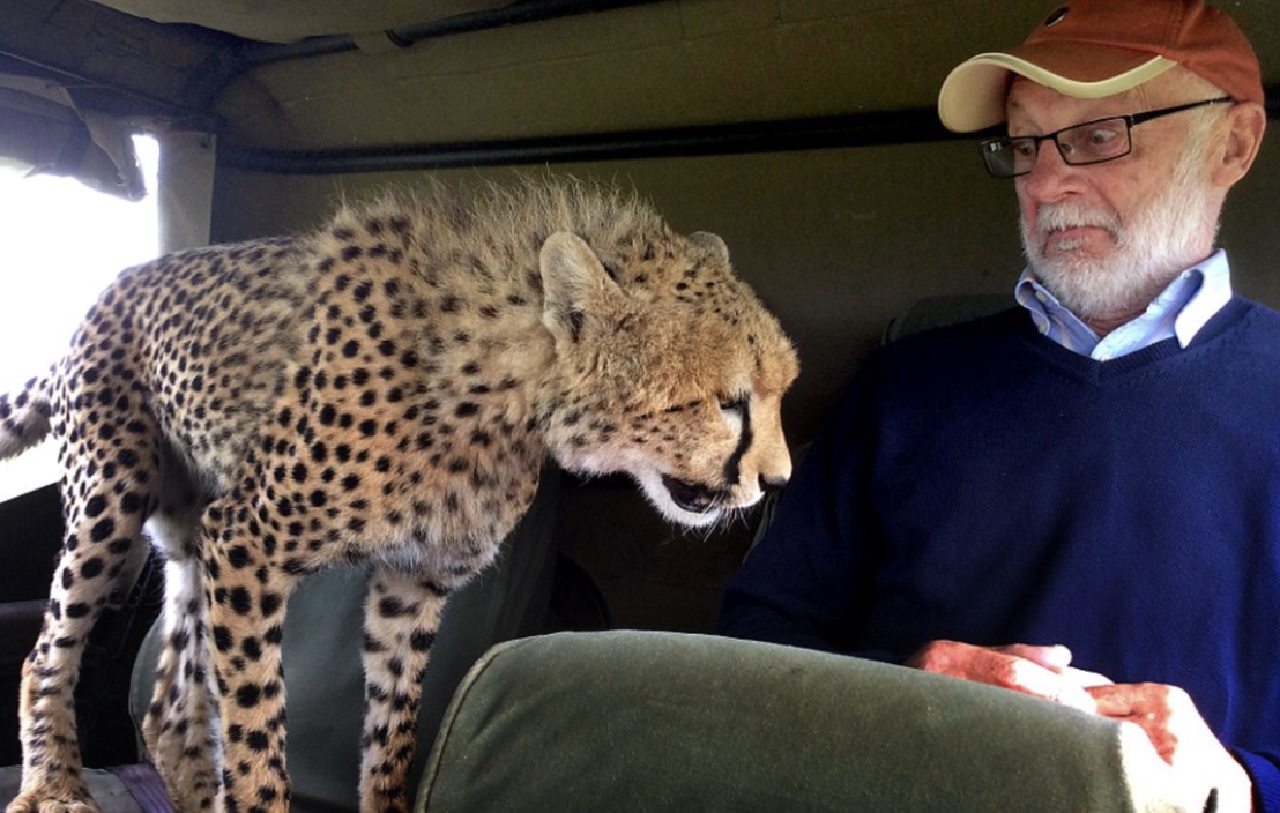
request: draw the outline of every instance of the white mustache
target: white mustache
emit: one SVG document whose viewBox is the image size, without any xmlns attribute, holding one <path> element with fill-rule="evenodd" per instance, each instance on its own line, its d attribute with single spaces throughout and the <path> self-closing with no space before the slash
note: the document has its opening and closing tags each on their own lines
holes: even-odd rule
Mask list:
<svg viewBox="0 0 1280 813">
<path fill-rule="evenodd" d="M 1112 212 L 1073 202 L 1066 202 L 1057 204 L 1043 205 L 1037 210 L 1036 225 L 1041 234 L 1077 227 L 1097 227 L 1105 229 L 1114 235 L 1120 233 L 1121 225 L 1118 217 Z"/>
</svg>

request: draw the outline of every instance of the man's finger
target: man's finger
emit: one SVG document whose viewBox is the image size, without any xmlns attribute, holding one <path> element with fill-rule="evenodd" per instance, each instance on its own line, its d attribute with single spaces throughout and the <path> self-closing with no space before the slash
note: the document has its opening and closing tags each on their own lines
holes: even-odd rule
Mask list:
<svg viewBox="0 0 1280 813">
<path fill-rule="evenodd" d="M 995 649 L 999 652 L 1028 660 L 1055 671 L 1066 669 L 1070 664 L 1072 657 L 1072 652 L 1066 646 L 1058 645 L 1044 646 L 1021 644 L 1014 644 Z"/>
<path fill-rule="evenodd" d="M 1094 713 L 1095 705 L 1091 697 L 1076 681 L 1060 674 L 1061 665 L 1069 662 L 1070 652 L 1064 647 L 1038 647 L 1026 645 L 1014 645 L 997 648 L 979 647 L 952 641 L 935 641 L 929 643 L 907 661 L 908 665 L 929 671 L 1009 689 L 1069 706 L 1090 713 Z M 1036 660 L 1023 657 L 1017 653 L 1031 654 Z M 1039 661 L 1045 661 L 1056 666 L 1048 666 Z"/>
<path fill-rule="evenodd" d="M 1029 661 L 1015 661 L 1012 668 L 1009 687 L 1022 692 L 1071 707 L 1089 713 L 1096 713 L 1096 703 L 1087 691 L 1062 675 L 1056 673 L 1037 663 Z"/>
<path fill-rule="evenodd" d="M 1152 684 L 1107 684 L 1086 688 L 1087 692 L 1095 702 L 1098 713 L 1113 718 L 1146 718 L 1150 715 L 1163 714 L 1167 707 L 1166 693 L 1161 691 L 1163 687 Z"/>
<path fill-rule="evenodd" d="M 1079 669 L 1072 667 L 1068 667 L 1061 672 L 1063 676 L 1082 688 L 1088 688 L 1108 685 L 1112 685 L 1113 681 L 1102 674 L 1086 670 Z"/>
</svg>

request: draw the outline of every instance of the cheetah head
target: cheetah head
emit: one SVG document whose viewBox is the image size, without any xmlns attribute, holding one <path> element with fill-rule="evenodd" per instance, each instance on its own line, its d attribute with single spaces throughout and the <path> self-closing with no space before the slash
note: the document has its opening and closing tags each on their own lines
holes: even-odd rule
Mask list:
<svg viewBox="0 0 1280 813">
<path fill-rule="evenodd" d="M 766 490 L 783 486 L 790 476 L 791 463 L 781 424 L 780 400 L 799 372 L 796 354 L 777 321 L 730 269 L 727 247 L 717 236 L 701 232 L 685 237 L 665 231 L 658 238 L 596 251 L 581 238 L 565 232 L 553 234 L 541 249 L 540 262 L 544 291 L 543 322 L 555 343 L 554 389 L 540 418 L 551 453 L 564 468 L 586 474 L 624 473 L 636 480 L 651 503 L 671 522 L 702 527 L 758 502 Z"/>
</svg>

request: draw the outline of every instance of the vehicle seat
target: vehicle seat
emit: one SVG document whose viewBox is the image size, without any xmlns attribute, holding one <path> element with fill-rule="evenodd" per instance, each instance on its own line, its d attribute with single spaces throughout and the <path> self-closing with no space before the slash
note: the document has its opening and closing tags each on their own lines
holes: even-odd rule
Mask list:
<svg viewBox="0 0 1280 813">
<path fill-rule="evenodd" d="M 911 813 L 1109 811 L 1202 811 L 1205 798 L 1179 798 L 1179 783 L 1139 728 L 996 688 L 893 665 L 762 643 L 698 635 L 657 632 L 613 631 L 548 635 L 497 645 L 474 666 L 454 696 L 427 767 L 414 813 L 443 813 L 644 811 L 648 813 L 810 813 L 844 811 Z"/>
<path fill-rule="evenodd" d="M 887 324 L 882 339 L 886 343 L 920 331 L 946 326 L 987 316 L 1017 305 L 1011 292 L 991 293 L 940 295 L 924 297 L 916 301 Z"/>
</svg>

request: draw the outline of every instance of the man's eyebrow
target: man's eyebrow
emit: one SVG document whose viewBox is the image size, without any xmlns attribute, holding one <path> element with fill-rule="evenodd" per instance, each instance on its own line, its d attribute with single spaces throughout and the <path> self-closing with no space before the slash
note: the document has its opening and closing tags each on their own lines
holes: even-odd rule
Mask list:
<svg viewBox="0 0 1280 813">
<path fill-rule="evenodd" d="M 1013 124 L 1013 119 L 1016 114 L 1021 114 L 1023 119 L 1022 124 L 1027 125 L 1027 115 L 1025 106 L 1014 100 L 1009 100 L 1006 104 L 1005 128 L 1007 132 Z"/>
</svg>

